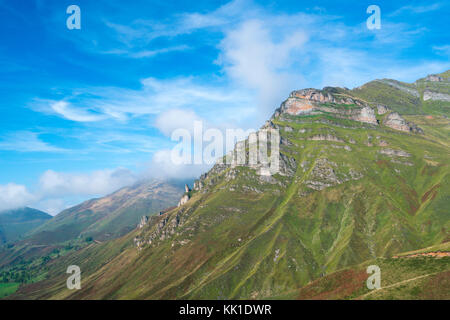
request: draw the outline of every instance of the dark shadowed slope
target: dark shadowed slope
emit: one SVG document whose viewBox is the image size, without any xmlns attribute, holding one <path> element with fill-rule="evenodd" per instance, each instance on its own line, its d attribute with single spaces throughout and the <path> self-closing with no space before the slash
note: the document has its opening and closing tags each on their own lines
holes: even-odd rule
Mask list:
<svg viewBox="0 0 450 320">
<path fill-rule="evenodd" d="M 52 218 L 52 216 L 42 211 L 31 208 L 26 207 L 17 209 L 0 212 L 0 243 L 5 242 L 10 242 L 15 241 L 26 235 L 30 231 L 35 228 L 43 224 L 47 221 Z"/>
</svg>

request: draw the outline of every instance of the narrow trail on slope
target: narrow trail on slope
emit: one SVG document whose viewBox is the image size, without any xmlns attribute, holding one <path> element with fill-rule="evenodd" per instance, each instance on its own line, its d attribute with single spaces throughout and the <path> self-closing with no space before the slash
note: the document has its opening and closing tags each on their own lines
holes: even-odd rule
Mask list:
<svg viewBox="0 0 450 320">
<path fill-rule="evenodd" d="M 376 292 L 380 292 L 382 290 L 398 286 L 415 280 L 435 275 L 441 272 L 442 271 L 438 271 L 438 272 L 428 274 L 419 276 L 409 279 L 398 282 L 369 292 L 354 299 L 362 299 L 367 296 L 371 294 Z"/>
</svg>

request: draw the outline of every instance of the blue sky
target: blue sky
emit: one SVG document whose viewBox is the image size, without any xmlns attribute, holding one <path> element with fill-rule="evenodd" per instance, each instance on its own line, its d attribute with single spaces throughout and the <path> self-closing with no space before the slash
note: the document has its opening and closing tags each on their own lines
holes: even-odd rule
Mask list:
<svg viewBox="0 0 450 320">
<path fill-rule="evenodd" d="M 84 199 L 103 195 L 143 177 L 194 177 L 206 167 L 173 167 L 167 159 L 168 150 L 175 144 L 170 138 L 171 130 L 181 127 L 191 128 L 193 120 L 202 120 L 208 127 L 249 129 L 261 126 L 290 91 L 304 87 L 343 86 L 351 88 L 377 78 L 392 78 L 410 82 L 431 73 L 448 70 L 450 49 L 448 23 L 450 5 L 444 1 L 249 1 L 168 1 L 0 0 L 0 95 L 0 210 L 27 205 L 55 213 Z M 66 26 L 67 6 L 77 4 L 81 10 L 81 30 L 69 30 Z M 373 3 L 381 8 L 381 30 L 368 30 L 366 9 Z"/>
</svg>

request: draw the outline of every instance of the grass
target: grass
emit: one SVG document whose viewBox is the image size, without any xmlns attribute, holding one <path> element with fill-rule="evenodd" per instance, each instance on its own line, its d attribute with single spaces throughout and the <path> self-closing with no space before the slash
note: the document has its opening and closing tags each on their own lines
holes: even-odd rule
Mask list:
<svg viewBox="0 0 450 320">
<path fill-rule="evenodd" d="M 393 259 L 392 255 L 440 245 L 449 240 L 448 197 L 450 190 L 449 177 L 448 120 L 443 117 L 428 118 L 418 114 L 407 117 L 424 127 L 425 135 L 416 135 L 336 117 L 329 113 L 315 115 L 284 116 L 272 120 L 279 127 L 291 127 L 291 131 L 280 130 L 281 136 L 292 144 L 282 146 L 282 154 L 296 162 L 293 175 L 275 175 L 269 183 L 261 180 L 253 169 L 243 166 L 210 171 L 204 181 L 205 189 L 191 193 L 192 197 L 186 204 L 152 220 L 144 229 L 132 231 L 121 238 L 99 244 L 93 243 L 49 261 L 36 269 L 46 278 L 32 286 L 22 286 L 14 296 L 32 298 L 82 299 L 224 299 L 305 298 L 309 297 L 346 299 L 387 297 L 404 298 L 445 297 L 444 291 L 426 291 L 429 283 L 439 283 L 448 269 L 448 260 L 423 260 Z M 370 102 L 379 101 L 399 110 L 411 107 L 410 113 L 422 113 L 421 104 L 381 82 L 376 82 L 348 94 L 361 95 Z M 367 276 L 365 269 L 369 263 L 380 264 L 385 292 L 369 293 L 363 284 Z M 76 292 L 65 289 L 65 268 L 72 264 L 79 265 L 83 273 L 83 289 Z M 406 158 L 381 154 L 380 140 L 386 141 L 390 149 L 405 151 L 412 156 Z M 344 141 L 311 141 L 310 136 L 328 133 Z M 308 188 L 307 181 L 330 183 L 322 191 Z M 132 244 L 135 237 L 143 239 L 146 243 L 140 251 Z M 326 158 L 327 170 L 318 166 Z M 172 226 L 174 221 L 181 222 L 177 227 Z M 165 225 L 159 223 L 167 217 Z M 378 97 L 384 92 L 384 100 Z"/>
<path fill-rule="evenodd" d="M 20 283 L 0 283 L 0 299 L 4 298 L 16 292 L 20 285 Z"/>
</svg>

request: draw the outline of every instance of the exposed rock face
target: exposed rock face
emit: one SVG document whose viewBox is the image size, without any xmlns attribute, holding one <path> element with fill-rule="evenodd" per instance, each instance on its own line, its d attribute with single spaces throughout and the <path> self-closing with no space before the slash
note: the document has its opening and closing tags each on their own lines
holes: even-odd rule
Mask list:
<svg viewBox="0 0 450 320">
<path fill-rule="evenodd" d="M 392 112 L 386 117 L 384 121 L 384 125 L 393 129 L 406 132 L 410 132 L 423 134 L 423 130 L 411 122 L 408 122 L 404 119 L 396 112 Z"/>
<path fill-rule="evenodd" d="M 443 93 L 433 92 L 429 90 L 425 90 L 423 96 L 423 100 L 426 101 L 430 100 L 435 101 L 446 101 L 450 102 L 450 95 L 445 94 Z"/>
<path fill-rule="evenodd" d="M 178 203 L 177 207 L 179 207 L 185 204 L 190 198 L 189 194 L 188 194 L 191 190 L 187 184 L 185 184 L 185 193 L 181 198 Z"/>
<path fill-rule="evenodd" d="M 419 92 L 416 89 L 408 87 L 396 81 L 384 79 L 382 80 L 375 80 L 386 84 L 387 84 L 391 86 L 407 93 L 414 96 L 415 97 L 419 98 L 420 96 Z"/>
<path fill-rule="evenodd" d="M 293 91 L 288 98 L 274 114 L 273 119 L 283 114 L 296 115 L 307 114 L 317 114 L 323 112 L 336 114 L 335 115 L 340 118 L 344 118 L 366 123 L 377 125 L 378 123 L 373 109 L 360 100 L 340 94 L 335 95 L 328 92 L 332 89 L 325 90 L 309 89 L 303 89 L 301 90 Z M 341 105 L 355 105 L 361 107 L 344 108 L 338 106 Z M 289 128 L 285 127 L 284 130 L 289 131 Z"/>
<path fill-rule="evenodd" d="M 185 196 L 184 194 L 178 203 L 177 207 L 178 206 L 179 207 L 183 205 L 188 202 L 189 198 L 190 200 L 189 195 L 185 194 Z"/>
<path fill-rule="evenodd" d="M 402 150 L 396 150 L 388 148 L 384 148 L 379 151 L 379 153 L 391 156 L 408 157 L 409 157 L 411 156 L 412 155 Z"/>
<path fill-rule="evenodd" d="M 141 220 L 140 221 L 140 222 L 137 227 L 139 228 L 137 229 L 140 229 L 144 227 L 147 223 L 149 219 L 148 216 L 142 216 Z"/>
<path fill-rule="evenodd" d="M 377 125 L 378 124 L 377 120 L 375 116 L 375 113 L 373 109 L 367 106 L 366 106 L 361 109 L 359 114 L 352 117 L 352 119 L 358 121 L 366 123 L 373 124 Z"/>
<path fill-rule="evenodd" d="M 326 103 L 343 104 L 349 105 L 354 104 L 362 106 L 365 104 L 360 101 L 349 97 L 341 96 L 336 96 L 322 90 L 312 89 L 303 89 L 301 90 L 293 91 L 290 95 L 288 99 L 283 103 L 280 109 L 276 112 L 274 116 L 277 117 L 281 113 L 285 113 L 293 115 L 298 115 L 304 113 L 308 113 L 312 112 L 318 108 L 320 104 Z"/>
<path fill-rule="evenodd" d="M 441 77 L 437 75 L 431 74 L 430 76 L 429 74 L 426 78 L 427 81 L 436 82 L 440 82 L 445 80 Z"/>
<path fill-rule="evenodd" d="M 389 108 L 387 106 L 383 105 L 377 105 L 377 113 L 380 115 L 382 115 L 388 112 L 389 110 Z"/>
<path fill-rule="evenodd" d="M 317 141 L 324 141 L 341 142 L 345 142 L 345 141 L 333 135 L 329 134 L 317 134 L 319 135 L 315 135 L 309 138 L 308 139 L 308 140 Z"/>
<path fill-rule="evenodd" d="M 144 245 L 148 244 L 150 245 L 157 240 L 161 241 L 169 238 L 175 234 L 177 228 L 182 224 L 181 220 L 181 216 L 182 210 L 180 210 L 171 220 L 169 216 L 150 217 L 153 219 L 150 225 L 153 227 L 153 231 L 149 235 L 141 234 L 134 238 L 134 243 L 138 250 L 142 249 Z"/>
<path fill-rule="evenodd" d="M 199 191 L 202 190 L 203 186 L 203 182 L 200 180 L 196 180 L 194 183 L 194 189 L 195 191 Z"/>
<path fill-rule="evenodd" d="M 283 106 L 283 112 L 285 112 L 292 115 L 297 115 L 310 112 L 314 110 L 314 104 L 308 101 L 300 99 L 290 97 L 286 101 Z"/>
<path fill-rule="evenodd" d="M 305 182 L 306 186 L 311 189 L 316 190 L 322 190 L 327 187 L 333 186 L 342 183 L 337 177 L 335 172 L 333 168 L 337 164 L 322 158 L 317 160 L 311 174 L 311 179 L 306 181 Z"/>
<path fill-rule="evenodd" d="M 297 164 L 295 158 L 291 157 L 289 157 L 281 153 L 280 154 L 280 162 L 279 160 L 280 172 L 278 172 L 282 175 L 289 176 L 293 176 L 295 173 L 297 169 Z"/>
<path fill-rule="evenodd" d="M 290 96 L 291 97 L 299 98 L 322 103 L 326 103 L 349 104 L 359 104 L 359 101 L 353 99 L 349 97 L 340 97 L 342 96 L 337 97 L 333 95 L 328 92 L 325 92 L 320 90 L 309 88 L 310 89 L 305 89 L 293 91 Z"/>
<path fill-rule="evenodd" d="M 314 167 L 308 180 L 304 182 L 307 187 L 314 190 L 319 191 L 329 187 L 335 186 L 351 180 L 360 180 L 364 175 L 352 169 L 349 170 L 348 174 L 340 173 L 336 171 L 339 169 L 337 164 L 325 158 L 319 158 L 315 163 Z M 305 163 L 302 163 L 302 168 L 306 166 Z"/>
</svg>

